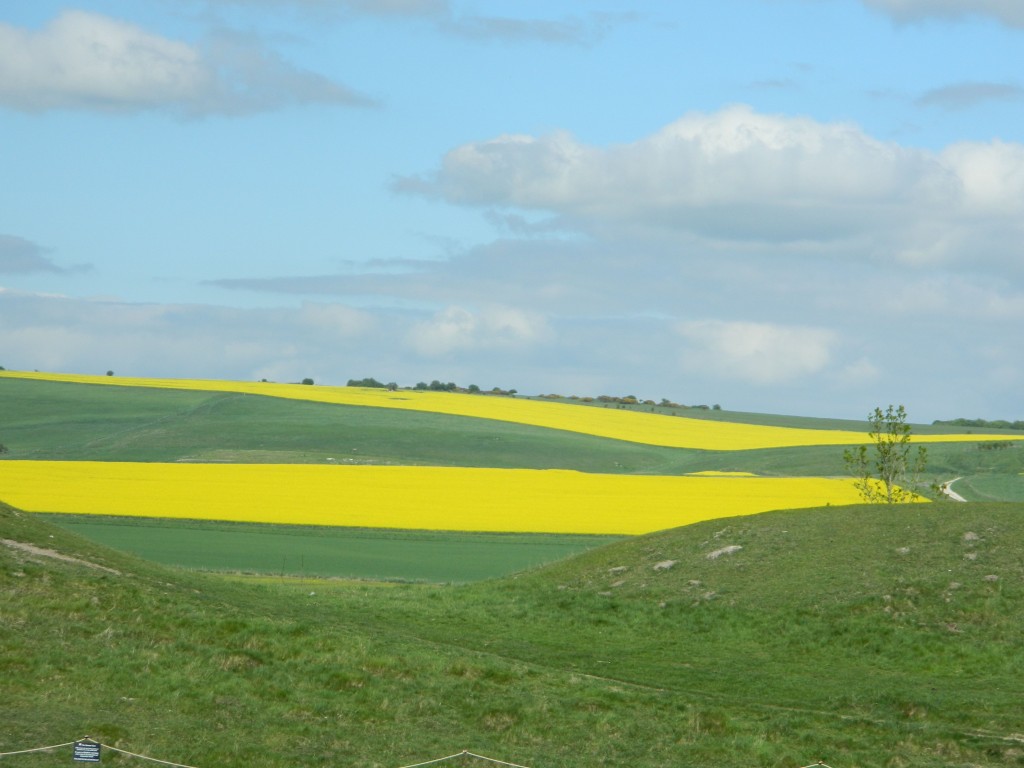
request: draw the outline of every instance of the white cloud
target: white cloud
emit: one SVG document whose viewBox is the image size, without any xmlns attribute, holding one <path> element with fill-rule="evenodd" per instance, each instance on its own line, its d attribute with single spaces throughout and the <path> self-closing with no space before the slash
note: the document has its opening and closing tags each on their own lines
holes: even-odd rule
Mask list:
<svg viewBox="0 0 1024 768">
<path fill-rule="evenodd" d="M 954 145 L 940 154 L 873 139 L 855 125 L 760 114 L 742 105 L 711 114 L 689 114 L 653 135 L 628 144 L 603 148 L 584 145 L 565 132 L 541 137 L 509 135 L 456 148 L 444 157 L 440 169 L 431 176 L 399 180 L 396 188 L 443 198 L 453 203 L 546 212 L 581 231 L 602 239 L 677 237 L 709 247 L 781 246 L 818 256 L 858 254 L 861 258 L 918 263 L 968 261 L 977 256 L 961 234 L 981 217 L 1001 234 L 987 261 L 1011 263 L 1019 259 L 1012 243 L 1024 238 L 1024 198 L 1018 191 L 1024 172 L 1024 146 L 999 142 Z"/>
<path fill-rule="evenodd" d="M 321 16 L 342 15 L 355 15 L 388 19 L 422 20 L 432 24 L 441 32 L 465 39 L 487 42 L 502 41 L 513 43 L 533 42 L 545 44 L 589 44 L 601 39 L 613 26 L 633 22 L 637 16 L 634 12 L 619 13 L 597 12 L 554 19 L 516 16 L 489 16 L 457 12 L 447 0 L 206 0 L 207 6 L 228 5 L 243 7 L 294 9 Z M 511 5 L 516 10 L 522 9 Z"/>
<path fill-rule="evenodd" d="M 188 100 L 192 95 L 212 89 L 213 81 L 197 50 L 187 44 L 159 37 L 130 24 L 89 12 L 70 10 L 64 12 L 40 32 L 32 32 L 0 23 L 0 95 L 7 104 L 30 110 L 88 104 L 101 107 L 141 106 Z"/>
<path fill-rule="evenodd" d="M 0 105 L 29 112 L 56 109 L 85 109 L 115 111 L 134 111 L 166 108 L 192 115 L 245 113 L 304 103 L 366 105 L 369 100 L 322 76 L 299 70 L 254 41 L 224 32 L 199 46 L 155 35 L 133 24 L 87 11 L 67 10 L 38 32 L 0 23 Z"/>
<path fill-rule="evenodd" d="M 900 289 L 882 297 L 874 304 L 875 308 L 889 318 L 913 317 L 924 318 L 943 318 L 945 322 L 957 321 L 974 326 L 979 321 L 1017 325 L 1024 320 L 1024 290 L 1005 281 L 972 276 L 962 276 L 939 273 L 900 283 Z"/>
<path fill-rule="evenodd" d="M 558 392 L 577 395 L 628 394 L 687 403 L 719 403 L 730 409 L 860 418 L 876 403 L 907 401 L 917 419 L 947 418 L 964 414 L 1005 417 L 1019 407 L 1024 368 L 1015 351 L 1023 304 L 1010 287 L 1002 294 L 1007 302 L 993 317 L 952 314 L 961 285 L 953 283 L 930 298 L 938 309 L 916 308 L 922 315 L 896 315 L 871 305 L 870 291 L 862 285 L 849 304 L 829 311 L 828 327 L 814 320 L 747 322 L 707 321 L 681 322 L 673 317 L 534 313 L 517 306 L 467 310 L 469 303 L 432 315 L 395 308 L 358 309 L 328 302 L 292 307 L 244 309 L 199 305 L 130 304 L 0 291 L 0 364 L 7 368 L 129 375 L 291 381 L 309 377 L 323 385 L 369 376 L 406 385 L 434 379 L 517 389 L 523 393 Z M 981 290 L 962 294 L 967 304 L 987 301 Z M 845 295 L 849 286 L 842 284 L 822 301 Z M 806 303 L 798 298 L 795 316 L 806 316 Z M 916 294 L 917 285 L 901 286 L 896 293 Z M 693 317 L 715 317 L 710 307 Z M 912 387 L 904 379 L 906 371 L 914 371 Z M 719 298 L 718 312 L 730 309 Z"/>
<path fill-rule="evenodd" d="M 313 12 L 334 12 L 355 13 L 379 16 L 442 16 L 450 13 L 448 0 L 206 0 L 206 4 L 211 6 L 224 5 L 263 7 L 276 7 L 301 9 Z"/>
<path fill-rule="evenodd" d="M 931 17 L 945 17 L 952 18 L 968 16 L 990 16 L 1005 24 L 1012 26 L 1024 27 L 1024 5 L 1018 0 L 862 0 L 869 6 L 880 10 L 901 21 L 908 21 Z"/>
<path fill-rule="evenodd" d="M 418 354 L 424 357 L 442 357 L 458 351 L 481 349 L 504 349 L 522 347 L 545 342 L 550 336 L 550 330 L 543 316 L 506 307 L 492 307 L 474 313 L 459 306 L 449 306 L 426 320 L 416 323 L 407 335 L 407 343 Z"/>
<path fill-rule="evenodd" d="M 177 377 L 219 371 L 216 375 L 246 380 L 266 377 L 266 370 L 275 369 L 285 381 L 324 375 L 359 358 L 353 351 L 361 344 L 384 344 L 388 335 L 350 308 L 310 305 L 297 309 L 268 309 L 246 310 L 196 305 L 135 304 L 0 292 L 0 363 L 8 368 L 101 373 L 111 368 L 118 373 Z"/>
<path fill-rule="evenodd" d="M 993 217 L 1018 217 L 1024 214 L 1024 145 L 999 141 L 987 143 L 960 143 L 949 146 L 941 155 L 943 162 L 958 178 L 963 190 L 963 210 L 970 215 Z"/>
<path fill-rule="evenodd" d="M 760 115 L 747 106 L 735 106 L 710 115 L 691 113 L 651 136 L 630 144 L 601 149 L 580 144 L 570 134 L 558 133 L 543 137 L 511 135 L 456 148 L 444 158 L 441 170 L 424 188 L 453 202 L 561 210 L 583 219 L 610 216 L 620 220 L 647 216 L 651 223 L 665 227 L 700 228 L 700 222 L 688 212 L 713 210 L 714 206 L 769 205 L 804 213 L 810 203 L 866 205 L 892 201 L 905 191 L 907 180 L 926 179 L 943 171 L 928 154 L 877 141 L 850 124 L 824 124 L 808 119 Z"/>
<path fill-rule="evenodd" d="M 839 375 L 840 382 L 847 388 L 860 387 L 867 383 L 877 381 L 881 376 L 881 371 L 870 359 L 863 357 L 851 362 L 843 367 Z"/>
<path fill-rule="evenodd" d="M 722 378 L 743 380 L 761 385 L 781 384 L 821 372 L 829 365 L 837 338 L 835 333 L 826 329 L 801 326 L 789 326 L 767 323 L 704 320 L 683 322 L 677 326 L 677 332 L 687 343 L 683 352 L 683 366 L 688 370 L 710 372 Z"/>
<path fill-rule="evenodd" d="M 371 314 L 345 305 L 305 302 L 302 306 L 298 316 L 299 321 L 312 330 L 331 334 L 346 338 L 352 338 L 365 335 L 373 329 L 375 323 Z"/>
</svg>

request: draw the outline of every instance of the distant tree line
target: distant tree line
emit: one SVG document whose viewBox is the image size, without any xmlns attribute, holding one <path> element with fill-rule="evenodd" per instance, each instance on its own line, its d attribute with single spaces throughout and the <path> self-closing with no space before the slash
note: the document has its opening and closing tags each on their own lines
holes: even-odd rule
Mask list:
<svg viewBox="0 0 1024 768">
<path fill-rule="evenodd" d="M 452 392 L 458 391 L 458 386 L 453 382 L 443 383 L 435 379 L 428 384 L 422 381 L 417 383 L 414 387 L 415 390 L 443 391 Z"/>
<path fill-rule="evenodd" d="M 499 387 L 495 387 L 490 390 L 482 390 L 477 384 L 471 384 L 463 388 L 452 382 L 443 383 L 438 380 L 433 380 L 428 384 L 425 382 L 418 382 L 413 389 L 417 390 L 455 392 L 462 392 L 472 394 L 501 395 L 506 396 L 514 396 L 519 392 L 515 389 L 510 389 L 506 390 Z"/>
<path fill-rule="evenodd" d="M 705 404 L 695 405 L 683 405 L 662 397 L 660 403 L 650 399 L 641 400 L 634 395 L 619 396 L 601 395 L 595 397 L 587 396 L 582 397 L 575 395 L 565 396 L 558 394 L 542 394 L 537 397 L 548 399 L 576 401 L 589 404 L 597 402 L 606 405 L 613 404 L 623 406 L 641 406 L 681 409 L 721 410 L 721 406 L 717 404 L 710 406 Z"/>
<path fill-rule="evenodd" d="M 1024 421 L 1020 420 L 1013 421 L 957 418 L 950 420 L 934 420 L 932 425 L 995 429 L 1005 429 L 1024 430 Z"/>
<path fill-rule="evenodd" d="M 371 377 L 361 379 L 348 379 L 347 386 L 355 387 L 378 388 L 385 389 L 392 391 L 399 389 L 397 383 L 391 382 L 385 384 Z"/>
<path fill-rule="evenodd" d="M 453 382 L 444 382 L 436 379 L 428 383 L 424 381 L 417 382 L 411 389 L 422 391 L 453 392 L 494 395 L 514 396 L 518 393 L 516 389 L 503 389 L 497 386 L 490 390 L 482 390 L 477 384 L 471 384 L 466 387 L 462 387 Z M 356 387 L 378 388 L 387 389 L 393 391 L 400 389 L 399 385 L 395 382 L 384 383 L 373 377 L 368 377 L 361 379 L 351 379 L 347 380 L 347 386 Z"/>
<path fill-rule="evenodd" d="M 665 398 L 659 402 L 649 399 L 641 399 L 634 395 L 619 396 L 601 395 L 594 397 L 573 395 L 565 396 L 558 394 L 541 394 L 536 397 L 553 400 L 567 400 L 590 404 L 598 403 L 605 406 L 614 405 L 620 407 L 647 406 L 652 412 L 655 408 L 674 409 L 721 410 L 721 406 L 717 403 L 710 406 L 705 404 L 683 405 Z M 515 397 L 519 392 L 515 389 L 505 389 L 497 387 L 487 390 L 473 383 L 463 387 L 453 382 L 445 382 L 435 379 L 429 382 L 418 381 L 411 389 L 419 391 L 454 392 L 473 394 Z M 392 391 L 402 388 L 396 382 L 384 383 L 372 376 L 360 379 L 349 379 L 346 386 L 387 389 Z"/>
</svg>

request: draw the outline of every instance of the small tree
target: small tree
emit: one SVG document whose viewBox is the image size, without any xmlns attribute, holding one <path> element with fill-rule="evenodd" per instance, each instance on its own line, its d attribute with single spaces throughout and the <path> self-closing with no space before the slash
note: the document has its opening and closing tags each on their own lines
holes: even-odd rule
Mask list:
<svg viewBox="0 0 1024 768">
<path fill-rule="evenodd" d="M 927 464 L 927 450 L 922 446 L 918 446 L 915 456 L 911 455 L 911 427 L 906 421 L 907 415 L 903 404 L 896 407 L 890 404 L 884 413 L 878 406 L 868 417 L 871 428 L 868 434 L 874 448 L 870 456 L 868 445 L 844 451 L 844 460 L 849 471 L 856 477 L 855 484 L 862 497 L 869 503 L 900 503 L 912 501 L 915 495 L 913 491 L 906 489 L 905 485 L 916 485 Z"/>
</svg>

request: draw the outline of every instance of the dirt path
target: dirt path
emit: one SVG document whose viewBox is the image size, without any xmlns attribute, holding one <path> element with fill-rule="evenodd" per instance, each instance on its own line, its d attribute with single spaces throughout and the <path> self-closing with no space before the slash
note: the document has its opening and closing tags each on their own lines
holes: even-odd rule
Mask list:
<svg viewBox="0 0 1024 768">
<path fill-rule="evenodd" d="M 954 491 L 953 491 L 951 486 L 957 481 L 962 479 L 960 476 L 952 480 L 942 483 L 940 487 L 941 491 L 945 496 L 954 501 L 963 502 L 968 501 L 963 497 Z"/>
<path fill-rule="evenodd" d="M 29 543 L 6 539 L 0 539 L 0 543 L 10 548 L 20 550 L 30 554 L 59 560 L 64 562 L 68 562 L 111 573 L 115 575 L 122 575 L 117 570 L 85 560 L 62 554 L 54 550 L 39 547 Z"/>
</svg>

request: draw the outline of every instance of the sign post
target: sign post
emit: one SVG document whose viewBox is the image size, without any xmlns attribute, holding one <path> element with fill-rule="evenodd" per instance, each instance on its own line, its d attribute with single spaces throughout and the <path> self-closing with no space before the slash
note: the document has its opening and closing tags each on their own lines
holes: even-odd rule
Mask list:
<svg viewBox="0 0 1024 768">
<path fill-rule="evenodd" d="M 90 739 L 86 739 L 75 741 L 73 745 L 73 761 L 99 763 L 101 759 L 101 744 Z"/>
</svg>

